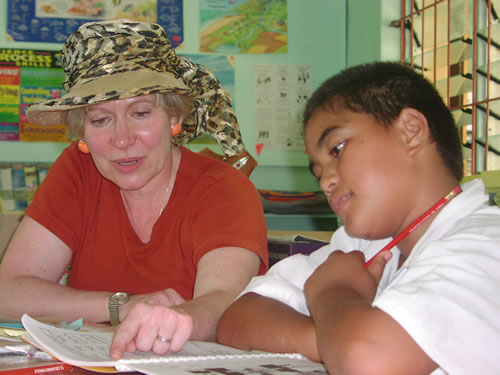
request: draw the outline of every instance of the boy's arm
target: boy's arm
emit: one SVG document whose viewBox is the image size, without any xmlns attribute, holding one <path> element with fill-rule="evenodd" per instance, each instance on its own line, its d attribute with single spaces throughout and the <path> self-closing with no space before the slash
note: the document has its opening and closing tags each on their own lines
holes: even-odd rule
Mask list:
<svg viewBox="0 0 500 375">
<path fill-rule="evenodd" d="M 308 305 L 316 327 L 319 351 L 324 363 L 330 374 L 430 374 L 437 366 L 398 323 L 390 316 L 381 310 L 372 306 L 371 302 L 385 265 L 384 254 L 379 254 L 367 271 L 364 267 L 364 256 L 359 252 L 345 253 L 339 252 L 332 253 L 326 262 L 318 268 L 306 283 L 305 289 Z"/>
<path fill-rule="evenodd" d="M 272 352 L 287 353 L 299 353 L 314 361 L 320 361 L 316 343 L 316 334 L 314 324 L 311 318 L 298 312 L 282 302 L 254 293 L 247 293 L 233 303 L 224 313 L 219 321 L 217 329 L 217 341 L 223 344 L 246 350 L 254 349 Z"/>
</svg>

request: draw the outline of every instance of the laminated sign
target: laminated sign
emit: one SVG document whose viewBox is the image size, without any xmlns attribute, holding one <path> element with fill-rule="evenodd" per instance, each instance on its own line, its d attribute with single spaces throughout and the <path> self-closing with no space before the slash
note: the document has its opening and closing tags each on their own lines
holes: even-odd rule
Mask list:
<svg viewBox="0 0 500 375">
<path fill-rule="evenodd" d="M 39 126 L 29 123 L 25 115 L 26 109 L 32 103 L 49 98 L 56 98 L 64 94 L 62 83 L 64 79 L 64 73 L 59 61 L 59 52 L 25 49 L 17 49 L 5 48 L 0 50 L 0 140 L 7 141 L 42 141 L 65 142 L 69 140 L 66 126 L 62 124 L 51 126 Z"/>
</svg>

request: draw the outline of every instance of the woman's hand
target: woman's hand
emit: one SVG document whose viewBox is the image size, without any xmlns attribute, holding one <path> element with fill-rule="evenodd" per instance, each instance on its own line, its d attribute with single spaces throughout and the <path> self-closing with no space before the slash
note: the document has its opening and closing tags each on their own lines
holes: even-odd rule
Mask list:
<svg viewBox="0 0 500 375">
<path fill-rule="evenodd" d="M 253 276 L 257 274 L 260 260 L 256 254 L 244 248 L 226 247 L 213 250 L 204 255 L 199 262 L 192 300 L 186 301 L 172 289 L 162 291 L 145 295 L 132 296 L 131 301 L 120 307 L 120 317 L 124 319 L 117 329 L 110 350 L 111 357 L 117 359 L 122 357 L 125 351 L 132 352 L 136 350 L 146 351 L 151 350 L 158 354 L 163 354 L 168 351 L 175 352 L 181 350 L 188 339 L 203 341 L 214 341 L 217 322 L 224 311 L 233 301 Z M 157 336 L 165 337 L 170 342 L 162 342 Z"/>
<path fill-rule="evenodd" d="M 135 305 L 139 303 L 145 303 L 155 305 L 159 305 L 167 307 L 177 306 L 185 302 L 185 299 L 175 290 L 171 288 L 166 289 L 146 294 L 131 295 L 129 301 L 125 304 L 121 306 L 119 310 L 120 320 L 122 323 L 126 319 L 128 315 Z"/>
<path fill-rule="evenodd" d="M 139 302 L 134 304 L 124 321 L 117 328 L 110 349 L 110 357 L 117 359 L 121 358 L 126 351 L 130 352 L 141 351 L 152 351 L 157 354 L 161 355 L 167 352 L 176 352 L 182 349 L 184 345 L 190 337 L 193 329 L 193 319 L 181 309 L 173 307 L 179 303 L 166 302 L 169 297 L 175 297 L 175 295 L 165 296 L 161 294 L 160 298 L 151 297 L 147 302 Z M 155 303 L 160 300 L 162 303 Z"/>
</svg>

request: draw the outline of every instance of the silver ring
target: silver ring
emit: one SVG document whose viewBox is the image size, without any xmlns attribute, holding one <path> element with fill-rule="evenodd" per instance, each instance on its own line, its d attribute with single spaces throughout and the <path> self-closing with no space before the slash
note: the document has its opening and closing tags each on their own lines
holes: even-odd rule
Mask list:
<svg viewBox="0 0 500 375">
<path fill-rule="evenodd" d="M 166 337 L 159 335 L 157 335 L 157 340 L 164 343 L 169 343 L 170 341 L 170 339 Z"/>
</svg>

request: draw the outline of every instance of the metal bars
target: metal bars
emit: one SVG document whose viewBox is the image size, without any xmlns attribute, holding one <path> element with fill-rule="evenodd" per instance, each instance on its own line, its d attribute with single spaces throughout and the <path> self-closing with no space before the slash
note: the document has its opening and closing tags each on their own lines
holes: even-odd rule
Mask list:
<svg viewBox="0 0 500 375">
<path fill-rule="evenodd" d="M 393 22 L 392 26 L 400 27 L 401 62 L 408 64 L 426 76 L 436 87 L 443 97 L 455 117 L 464 147 L 464 168 L 467 175 L 490 169 L 500 169 L 500 25 L 496 10 L 500 5 L 500 0 L 401 0 L 401 18 Z"/>
</svg>

